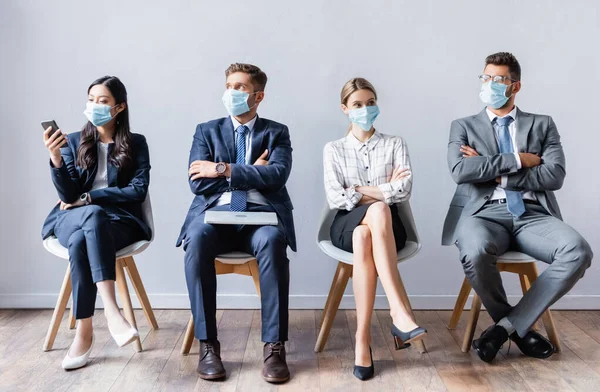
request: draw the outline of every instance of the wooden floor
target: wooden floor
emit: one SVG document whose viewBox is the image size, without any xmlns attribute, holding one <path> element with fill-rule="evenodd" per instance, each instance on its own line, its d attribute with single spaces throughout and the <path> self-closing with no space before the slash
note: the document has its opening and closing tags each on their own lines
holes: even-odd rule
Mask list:
<svg viewBox="0 0 600 392">
<path fill-rule="evenodd" d="M 313 352 L 321 311 L 297 310 L 290 312 L 290 340 L 287 345 L 288 363 L 293 377 L 284 385 L 276 386 L 265 383 L 261 378 L 262 354 L 260 312 L 251 310 L 218 310 L 219 335 L 222 345 L 222 355 L 227 372 L 227 380 L 219 382 L 208 382 L 197 378 L 198 344 L 196 340 L 189 356 L 181 356 L 179 351 L 189 313 L 185 310 L 156 310 L 160 330 L 150 332 L 141 311 L 135 311 L 145 351 L 136 354 L 131 346 L 119 349 L 110 338 L 102 312 L 98 311 L 94 321 L 96 341 L 90 364 L 85 368 L 70 372 L 63 371 L 60 365 L 75 332 L 67 330 L 65 318 L 52 352 L 42 352 L 42 344 L 51 315 L 51 310 L 0 310 L 0 391 L 202 391 L 206 390 L 241 391 L 285 390 L 296 391 L 350 391 L 357 390 L 380 391 L 600 391 L 600 311 L 553 312 L 563 345 L 563 352 L 545 360 L 525 358 L 513 344 L 509 353 L 507 344 L 493 364 L 484 364 L 474 353 L 462 354 L 459 347 L 469 311 L 465 311 L 457 330 L 449 331 L 446 327 L 451 313 L 446 311 L 416 311 L 417 322 L 429 330 L 426 342 L 429 353 L 420 355 L 414 348 L 395 352 L 390 332 L 391 320 L 387 311 L 376 311 L 372 320 L 373 353 L 375 361 L 376 377 L 368 382 L 360 382 L 352 376 L 354 331 L 356 323 L 354 311 L 339 311 L 324 351 L 318 355 Z M 477 335 L 491 323 L 487 314 L 482 311 Z"/>
</svg>

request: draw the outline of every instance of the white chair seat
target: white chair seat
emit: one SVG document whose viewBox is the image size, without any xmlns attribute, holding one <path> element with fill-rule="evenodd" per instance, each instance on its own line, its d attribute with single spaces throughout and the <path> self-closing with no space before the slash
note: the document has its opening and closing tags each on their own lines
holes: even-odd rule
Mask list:
<svg viewBox="0 0 600 392">
<path fill-rule="evenodd" d="M 43 243 L 45 249 L 54 255 L 60 258 L 67 260 L 69 260 L 68 249 L 61 245 L 56 237 L 52 236 L 44 240 Z M 151 241 L 143 240 L 142 241 L 138 241 L 120 250 L 116 254 L 116 259 L 123 258 L 133 256 L 138 254 L 145 250 L 149 245 Z"/>
<path fill-rule="evenodd" d="M 536 262 L 536 259 L 524 253 L 515 251 L 508 251 L 499 257 L 497 263 L 523 263 Z"/>
<path fill-rule="evenodd" d="M 353 254 L 345 251 L 334 246 L 330 240 L 323 240 L 318 242 L 319 246 L 324 253 L 334 259 L 348 264 L 353 264 Z M 398 262 L 408 259 L 414 256 L 420 250 L 420 246 L 417 242 L 411 241 L 406 241 L 405 247 L 398 252 Z"/>
<path fill-rule="evenodd" d="M 219 254 L 216 258 L 218 261 L 224 264 L 243 264 L 255 259 L 256 258 L 251 255 L 243 252 L 235 251 L 224 254 L 220 255 Z"/>
</svg>

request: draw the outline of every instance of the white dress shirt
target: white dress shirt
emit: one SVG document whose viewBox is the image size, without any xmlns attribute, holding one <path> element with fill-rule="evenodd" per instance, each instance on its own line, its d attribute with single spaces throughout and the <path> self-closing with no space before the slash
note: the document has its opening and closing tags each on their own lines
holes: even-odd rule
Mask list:
<svg viewBox="0 0 600 392">
<path fill-rule="evenodd" d="M 107 169 L 108 163 L 108 150 L 109 144 L 98 141 L 97 144 L 97 170 L 91 190 L 106 188 L 108 187 Z"/>
<path fill-rule="evenodd" d="M 509 125 L 509 131 L 513 147 L 514 154 L 517 162 L 517 167 L 519 171 L 522 166 L 516 141 L 517 123 L 517 107 L 515 106 L 511 112 L 505 117 L 509 116 L 513 118 L 514 121 Z M 507 181 L 508 177 L 505 175 L 501 177 L 501 183 L 497 186 L 492 195 L 491 200 L 506 199 L 506 194 L 505 189 L 507 185 Z M 489 108 L 486 108 L 486 112 L 493 126 L 497 143 L 499 141 L 499 137 L 497 129 L 493 124 L 498 116 L 492 112 Z M 533 192 L 522 192 L 522 199 L 537 200 Z"/>
<path fill-rule="evenodd" d="M 244 125 L 249 129 L 245 136 L 246 147 L 245 150 L 245 162 L 247 165 L 251 165 L 255 162 L 251 162 L 252 152 L 252 142 L 251 144 L 254 126 L 258 117 L 256 116 Z M 255 189 L 251 189 L 247 191 L 247 203 L 252 203 L 260 205 L 268 205 L 269 203 L 259 191 Z M 216 206 L 226 205 L 231 203 L 231 192 L 224 192 L 217 201 Z M 238 134 L 235 130 L 242 125 L 231 115 L 231 122 L 232 120 L 235 136 L 235 146 L 237 146 Z M 230 178 L 226 179 L 230 182 Z"/>
<path fill-rule="evenodd" d="M 383 194 L 385 203 L 389 205 L 409 200 L 412 186 L 412 173 L 410 169 L 410 160 L 406 144 L 401 137 L 382 134 L 376 131 L 365 143 L 361 142 L 350 132 L 346 137 L 327 143 L 324 148 L 324 179 L 326 195 L 329 205 L 332 209 L 344 209 L 349 211 L 355 208 L 363 196 L 353 188 L 357 186 L 377 186 Z M 408 169 L 409 175 L 401 180 L 390 182 L 392 174 L 395 168 Z"/>
</svg>

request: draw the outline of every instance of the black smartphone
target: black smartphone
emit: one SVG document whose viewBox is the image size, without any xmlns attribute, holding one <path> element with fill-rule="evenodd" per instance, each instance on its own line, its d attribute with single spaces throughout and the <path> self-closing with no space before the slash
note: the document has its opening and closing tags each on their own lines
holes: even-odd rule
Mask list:
<svg viewBox="0 0 600 392">
<path fill-rule="evenodd" d="M 49 120 L 45 121 L 42 121 L 41 124 L 42 127 L 45 131 L 48 127 L 52 127 L 52 128 L 49 133 L 49 137 L 51 137 L 59 128 L 55 121 L 56 120 Z M 66 140 L 65 138 L 65 142 L 61 147 L 67 146 L 66 145 Z"/>
</svg>

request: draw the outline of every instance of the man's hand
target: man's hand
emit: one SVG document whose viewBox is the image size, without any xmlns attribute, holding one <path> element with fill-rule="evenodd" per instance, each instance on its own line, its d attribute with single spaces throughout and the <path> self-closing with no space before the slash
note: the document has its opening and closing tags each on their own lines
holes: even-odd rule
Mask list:
<svg viewBox="0 0 600 392">
<path fill-rule="evenodd" d="M 463 157 L 472 157 L 479 156 L 478 152 L 474 149 L 469 146 L 465 145 L 462 145 L 460 148 L 460 152 L 464 153 L 463 154 Z"/>
<path fill-rule="evenodd" d="M 541 165 L 541 158 L 538 156 L 534 154 L 530 153 L 519 153 L 520 161 L 521 159 L 521 164 L 523 168 L 530 168 Z"/>
<path fill-rule="evenodd" d="M 267 158 L 269 152 L 268 149 L 264 151 L 264 152 L 254 163 L 254 165 L 268 165 L 268 161 L 266 160 L 266 156 Z"/>
<path fill-rule="evenodd" d="M 197 160 L 191 163 L 189 170 L 189 175 L 191 180 L 196 180 L 202 178 L 217 178 L 218 174 L 216 170 L 216 163 L 208 161 Z"/>
<path fill-rule="evenodd" d="M 79 198 L 74 202 L 69 204 L 62 201 L 60 201 L 60 210 L 67 210 L 78 207 L 86 205 L 86 203 L 80 199 Z"/>
</svg>

